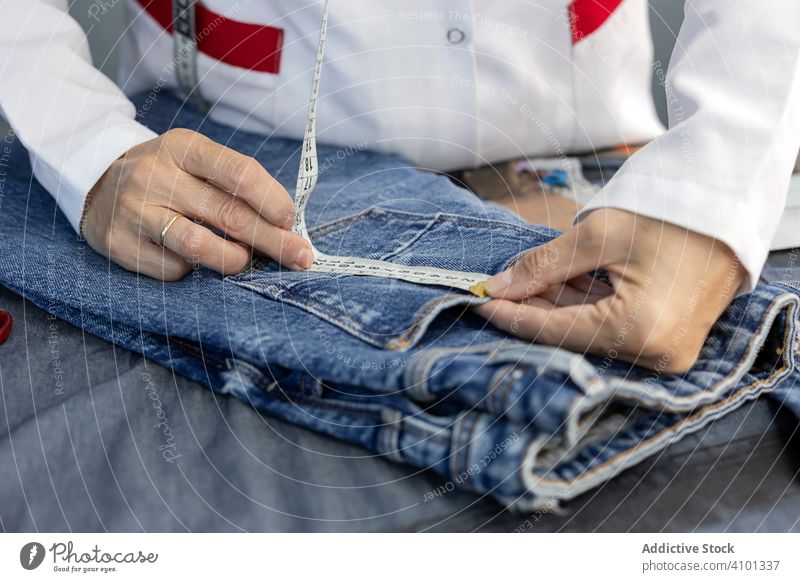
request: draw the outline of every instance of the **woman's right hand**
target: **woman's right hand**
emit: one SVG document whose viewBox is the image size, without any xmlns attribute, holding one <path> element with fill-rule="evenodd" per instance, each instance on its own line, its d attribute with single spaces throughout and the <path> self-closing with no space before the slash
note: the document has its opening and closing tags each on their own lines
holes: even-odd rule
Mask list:
<svg viewBox="0 0 800 582">
<path fill-rule="evenodd" d="M 270 257 L 291 269 L 305 269 L 313 262 L 309 243 L 290 230 L 294 222 L 294 206 L 290 195 L 256 160 L 216 143 L 203 135 L 187 129 L 173 129 L 154 139 L 132 148 L 112 164 L 88 194 L 81 227 L 82 233 L 91 247 L 127 269 L 159 279 L 171 281 L 185 277 L 197 263 L 226 275 L 238 273 L 247 265 L 254 251 Z M 169 225 L 161 248 L 159 243 L 163 229 Z"/>
</svg>

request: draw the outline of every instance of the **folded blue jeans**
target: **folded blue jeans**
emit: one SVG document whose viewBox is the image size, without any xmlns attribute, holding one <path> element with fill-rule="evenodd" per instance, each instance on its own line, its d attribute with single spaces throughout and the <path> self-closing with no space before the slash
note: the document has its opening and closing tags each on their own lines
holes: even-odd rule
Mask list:
<svg viewBox="0 0 800 582">
<path fill-rule="evenodd" d="M 464 292 L 385 279 L 285 270 L 275 262 L 257 257 L 242 274 L 224 277 L 200 267 L 180 282 L 164 283 L 124 270 L 91 250 L 57 211 L 54 201 L 31 176 L 30 167 L 18 147 L 12 156 L 0 213 L 0 282 L 55 315 L 119 345 L 142 354 L 218 392 L 238 397 L 263 412 L 359 445 L 385 458 L 436 471 L 446 478 L 445 489 L 460 486 L 491 495 L 511 507 L 525 511 L 577 496 L 762 393 L 768 393 L 800 415 L 800 284 L 789 282 L 759 285 L 753 293 L 737 298 L 714 326 L 695 366 L 682 376 L 650 371 L 606 357 L 594 357 L 523 341 L 496 330 L 469 310 L 483 300 Z M 319 147 L 321 175 L 306 212 L 313 242 L 322 252 L 492 274 L 514 263 L 523 252 L 551 240 L 557 232 L 525 223 L 503 208 L 484 203 L 443 176 L 414 169 L 402 158 L 351 148 Z M 193 129 L 258 160 L 291 192 L 299 163 L 299 142 L 249 133 L 212 122 L 168 94 L 137 98 L 141 121 L 159 133 L 176 126 Z"/>
</svg>

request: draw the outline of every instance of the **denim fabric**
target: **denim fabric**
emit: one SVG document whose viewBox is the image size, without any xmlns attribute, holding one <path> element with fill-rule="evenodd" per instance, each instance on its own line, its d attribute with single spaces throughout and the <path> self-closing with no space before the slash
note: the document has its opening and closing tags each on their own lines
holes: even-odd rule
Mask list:
<svg viewBox="0 0 800 582">
<path fill-rule="evenodd" d="M 385 457 L 439 472 L 457 485 L 488 493 L 515 508 L 532 509 L 553 499 L 572 498 L 762 393 L 771 392 L 800 414 L 798 387 L 800 290 L 792 283 L 760 285 L 754 293 L 736 300 L 713 329 L 696 366 L 682 377 L 654 373 L 617 362 L 523 342 L 491 328 L 467 309 L 482 300 L 461 292 L 391 280 L 288 271 L 259 258 L 243 273 L 226 279 L 202 268 L 178 283 L 163 283 L 127 272 L 94 253 L 72 230 L 17 156 L 6 186 L 0 214 L 0 282 L 53 313 L 97 335 L 141 353 L 221 393 L 230 394 L 271 415 L 356 443 Z M 523 223 L 503 209 L 485 204 L 441 176 L 414 170 L 401 158 L 360 151 L 320 148 L 321 177 L 306 212 L 314 243 L 325 253 L 366 256 L 400 263 L 493 273 L 512 263 L 524 251 L 551 239 L 556 232 Z M 146 112 L 142 121 L 159 133 L 170 127 L 189 127 L 257 159 L 289 189 L 295 183 L 300 143 L 254 135 L 212 123 L 165 94 L 138 109 Z"/>
</svg>

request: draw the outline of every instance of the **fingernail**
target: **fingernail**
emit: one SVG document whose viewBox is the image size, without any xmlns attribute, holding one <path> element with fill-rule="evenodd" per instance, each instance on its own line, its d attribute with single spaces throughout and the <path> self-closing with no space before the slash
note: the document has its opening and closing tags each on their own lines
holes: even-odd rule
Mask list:
<svg viewBox="0 0 800 582">
<path fill-rule="evenodd" d="M 301 268 L 304 269 L 310 266 L 311 263 L 310 258 L 310 254 L 307 248 L 303 248 L 298 254 L 296 262 L 296 265 Z"/>
<path fill-rule="evenodd" d="M 487 280 L 485 289 L 489 295 L 494 297 L 503 293 L 509 286 L 512 280 L 512 272 L 510 269 L 494 276 Z"/>
</svg>

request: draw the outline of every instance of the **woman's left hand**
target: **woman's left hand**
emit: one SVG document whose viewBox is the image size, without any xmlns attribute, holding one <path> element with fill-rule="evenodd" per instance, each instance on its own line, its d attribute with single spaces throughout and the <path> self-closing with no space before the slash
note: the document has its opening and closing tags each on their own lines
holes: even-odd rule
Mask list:
<svg viewBox="0 0 800 582">
<path fill-rule="evenodd" d="M 678 373 L 687 370 L 695 361 L 711 327 L 735 296 L 746 274 L 731 250 L 719 241 L 668 223 L 615 209 L 596 210 L 550 243 L 529 251 L 514 267 L 488 280 L 487 291 L 495 300 L 476 308 L 477 312 L 498 327 L 518 336 L 542 343 L 629 361 L 662 372 Z M 611 286 L 587 276 L 597 268 L 608 272 Z"/>
</svg>

